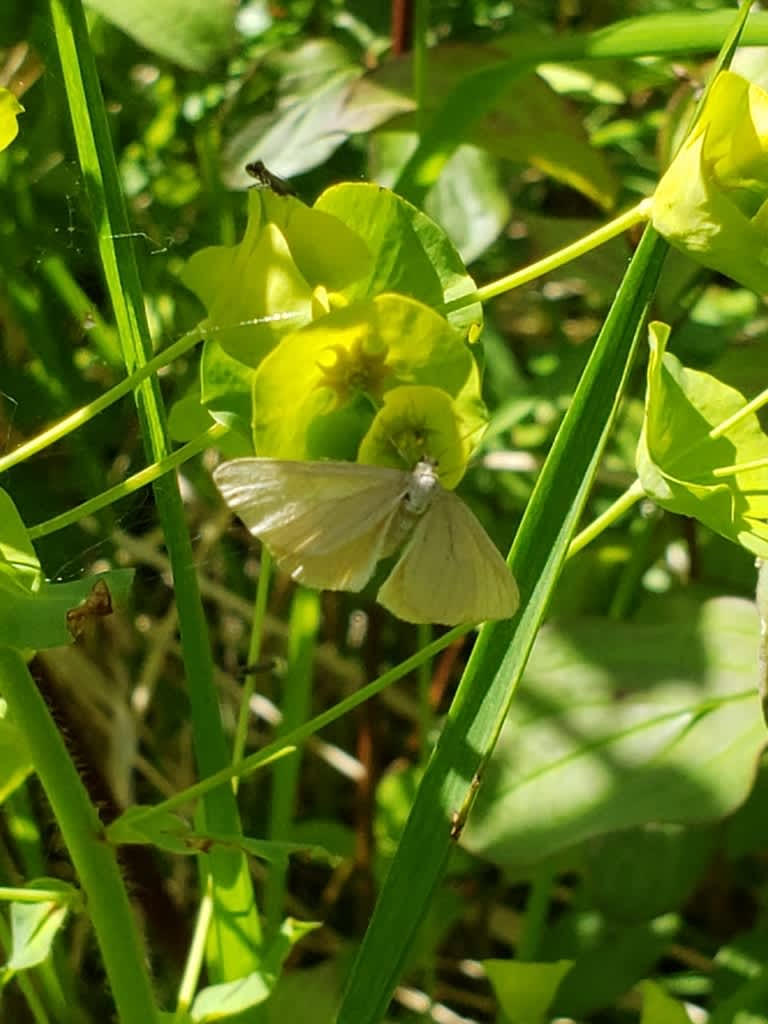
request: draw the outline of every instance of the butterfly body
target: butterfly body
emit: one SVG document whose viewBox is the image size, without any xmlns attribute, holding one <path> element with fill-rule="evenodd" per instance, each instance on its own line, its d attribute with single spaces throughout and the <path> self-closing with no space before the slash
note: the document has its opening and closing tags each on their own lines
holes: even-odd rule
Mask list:
<svg viewBox="0 0 768 1024">
<path fill-rule="evenodd" d="M 379 560 L 405 545 L 397 564 L 379 591 L 377 600 L 399 617 L 411 622 L 437 622 L 450 625 L 512 616 L 518 604 L 517 588 L 508 567 L 473 514 L 456 495 L 441 486 L 434 462 L 419 461 L 412 471 L 337 461 L 302 462 L 264 458 L 243 458 L 224 463 L 214 471 L 214 480 L 228 505 L 239 515 L 252 534 L 264 542 L 279 565 L 301 583 L 319 589 L 359 591 L 369 581 Z"/>
</svg>

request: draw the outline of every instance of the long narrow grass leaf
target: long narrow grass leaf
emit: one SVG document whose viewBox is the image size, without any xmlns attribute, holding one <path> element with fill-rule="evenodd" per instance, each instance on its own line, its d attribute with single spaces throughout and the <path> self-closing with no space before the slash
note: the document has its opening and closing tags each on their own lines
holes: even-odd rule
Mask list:
<svg viewBox="0 0 768 1024">
<path fill-rule="evenodd" d="M 337 1024 L 372 1024 L 382 1019 L 408 953 L 476 791 L 483 762 L 491 753 L 550 599 L 585 502 L 608 435 L 667 246 L 649 229 L 643 238 L 607 318 L 527 508 L 510 555 L 521 594 L 521 610 L 513 621 L 483 627 L 445 725 L 421 783 L 400 843 L 351 974 Z"/>
</svg>

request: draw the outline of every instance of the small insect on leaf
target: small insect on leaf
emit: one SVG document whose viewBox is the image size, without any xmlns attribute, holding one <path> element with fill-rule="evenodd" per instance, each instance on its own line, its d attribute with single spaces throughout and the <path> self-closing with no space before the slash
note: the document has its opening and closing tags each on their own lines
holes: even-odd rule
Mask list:
<svg viewBox="0 0 768 1024">
<path fill-rule="evenodd" d="M 394 615 L 409 622 L 451 625 L 512 617 L 518 606 L 518 589 L 507 565 L 474 515 L 456 495 L 441 486 L 434 463 L 420 460 L 411 471 L 339 461 L 298 462 L 265 458 L 243 458 L 224 463 L 214 471 L 214 480 L 228 505 L 269 549 L 279 566 L 302 584 L 319 589 L 360 591 L 371 577 L 379 560 L 403 548 L 402 554 L 376 597 Z"/>
<path fill-rule="evenodd" d="M 260 159 L 246 164 L 245 170 L 256 182 L 256 187 L 268 188 L 277 195 L 282 196 L 296 196 L 296 193 L 286 181 L 278 176 L 269 171 L 265 164 Z"/>
<path fill-rule="evenodd" d="M 113 608 L 110 590 L 105 580 L 99 579 L 94 584 L 89 594 L 80 604 L 66 612 L 66 619 L 67 629 L 75 640 L 80 639 L 85 633 L 89 624 L 100 618 L 113 614 Z"/>
</svg>

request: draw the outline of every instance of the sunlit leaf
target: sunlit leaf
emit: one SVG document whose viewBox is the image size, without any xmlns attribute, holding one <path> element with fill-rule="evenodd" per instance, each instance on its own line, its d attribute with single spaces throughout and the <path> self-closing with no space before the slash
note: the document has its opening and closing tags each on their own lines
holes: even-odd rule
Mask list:
<svg viewBox="0 0 768 1024">
<path fill-rule="evenodd" d="M 358 127 L 347 115 L 347 99 L 351 86 L 364 72 L 359 63 L 350 59 L 344 47 L 329 39 L 311 39 L 294 49 L 270 54 L 267 63 L 276 72 L 277 96 L 273 111 L 249 117 L 244 126 L 228 141 L 223 154 L 226 182 L 232 188 L 244 188 L 251 184 L 244 168 L 252 160 L 259 159 L 280 176 L 291 178 L 323 163 Z"/>
<path fill-rule="evenodd" d="M 466 141 L 494 155 L 519 164 L 531 164 L 555 179 L 578 190 L 602 207 L 611 207 L 617 190 L 615 175 L 602 152 L 594 147 L 567 100 L 558 95 L 541 77 L 531 71 L 511 80 L 492 105 L 491 109 L 472 126 Z M 431 49 L 428 63 L 425 96 L 427 114 L 435 112 L 460 81 L 472 73 L 504 63 L 509 56 L 496 45 L 484 47 L 473 44 L 452 43 Z M 374 74 L 373 79 L 383 92 L 388 88 L 397 97 L 410 97 L 413 78 L 410 58 L 384 63 Z M 414 115 L 400 114 L 392 126 L 402 130 L 410 127 Z M 385 109 L 383 96 L 379 105 Z"/>
<path fill-rule="evenodd" d="M 260 1004 L 268 998 L 277 983 L 282 965 L 294 945 L 306 935 L 321 926 L 315 922 L 301 922 L 288 917 L 283 923 L 278 934 L 264 951 L 261 969 L 235 981 L 208 987 L 202 990 L 195 999 L 191 1011 L 191 1017 L 195 1024 L 205 1024 L 210 1021 L 221 1020 Z"/>
<path fill-rule="evenodd" d="M 645 422 L 637 453 L 637 471 L 646 493 L 667 510 L 695 517 L 712 529 L 764 557 L 768 555 L 768 491 L 765 466 L 717 478 L 715 472 L 725 467 L 768 459 L 768 438 L 762 431 L 756 413 L 743 417 L 721 437 L 711 438 L 710 431 L 743 408 L 747 401 L 739 392 L 708 374 L 683 367 L 674 355 L 664 352 L 670 328 L 657 322 L 649 327 L 650 350 Z"/>
<path fill-rule="evenodd" d="M 87 0 L 88 7 L 116 25 L 148 50 L 191 70 L 203 71 L 215 60 L 232 48 L 235 42 L 234 9 L 230 0 L 163 0 L 162 4 L 153 0 L 133 0 L 128 6 L 120 0 Z"/>
<path fill-rule="evenodd" d="M 535 864 L 554 853 L 591 837 L 649 822 L 707 822 L 722 818 L 746 799 L 766 736 L 756 685 L 757 617 L 752 602 L 725 598 L 708 601 L 698 611 L 693 603 L 678 617 L 657 625 L 584 620 L 543 629 L 536 643 L 522 687 L 481 786 L 477 802 L 462 838 L 471 851 L 506 865 Z"/>
<path fill-rule="evenodd" d="M 717 270 L 759 293 L 768 291 L 768 107 L 768 93 L 730 70 L 718 74 L 694 129 L 673 160 L 653 194 L 653 225 L 668 241 L 707 267 Z"/>
<path fill-rule="evenodd" d="M 652 981 L 645 981 L 639 986 L 643 994 L 643 1009 L 640 1024 L 691 1024 L 691 1019 L 686 1012 L 682 1004 L 667 994 L 659 985 Z"/>
<path fill-rule="evenodd" d="M 548 1011 L 562 979 L 571 968 L 573 962 L 566 960 L 550 963 L 524 962 L 494 959 L 483 961 L 483 966 L 490 980 L 500 1007 L 508 1024 L 546 1024 L 552 1018 Z"/>
<path fill-rule="evenodd" d="M 237 246 L 217 246 L 204 249 L 192 256 L 181 274 L 183 282 L 198 295 L 209 313 L 201 329 L 232 358 L 254 368 L 286 333 L 328 311 L 327 294 L 341 290 L 368 270 L 369 256 L 365 243 L 334 216 L 307 207 L 295 197 L 278 195 L 268 189 L 254 188 L 249 194 L 249 219 L 243 239 Z"/>
<path fill-rule="evenodd" d="M 26 902 L 16 901 L 11 904 L 11 919 L 12 941 L 11 953 L 6 966 L 14 970 L 25 970 L 44 962 L 50 954 L 53 941 L 65 922 L 69 909 L 70 900 L 63 897 L 61 902 L 42 901 L 34 902 Z M 72 887 L 56 879 L 44 878 L 29 884 L 28 889 L 61 890 L 63 896 L 73 892 Z"/>
<path fill-rule="evenodd" d="M 469 300 L 477 288 L 455 248 L 443 229 L 421 211 L 397 195 L 376 185 L 346 183 L 327 189 L 318 199 L 314 208 L 333 214 L 364 239 L 371 253 L 371 263 L 365 274 L 361 274 L 341 291 L 348 301 L 369 298 L 386 291 L 393 291 L 413 298 L 435 308 L 463 299 Z M 479 303 L 470 302 L 447 314 L 450 322 L 463 331 L 482 323 L 482 309 Z"/>
</svg>

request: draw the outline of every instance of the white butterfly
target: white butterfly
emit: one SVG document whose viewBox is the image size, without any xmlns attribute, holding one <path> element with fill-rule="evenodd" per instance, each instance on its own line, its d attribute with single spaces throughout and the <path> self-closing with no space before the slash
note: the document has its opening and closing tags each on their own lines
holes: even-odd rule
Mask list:
<svg viewBox="0 0 768 1024">
<path fill-rule="evenodd" d="M 403 553 L 378 593 L 377 600 L 399 618 L 416 623 L 439 623 L 450 625 L 511 617 L 518 606 L 518 590 L 509 568 L 474 515 L 457 496 L 441 487 L 433 462 L 420 461 L 411 472 L 342 461 L 299 462 L 264 458 L 240 458 L 222 464 L 213 472 L 214 480 L 225 500 L 253 534 L 264 542 L 280 566 L 302 584 L 319 589 L 359 591 L 371 577 L 378 561 L 405 543 Z"/>
</svg>

